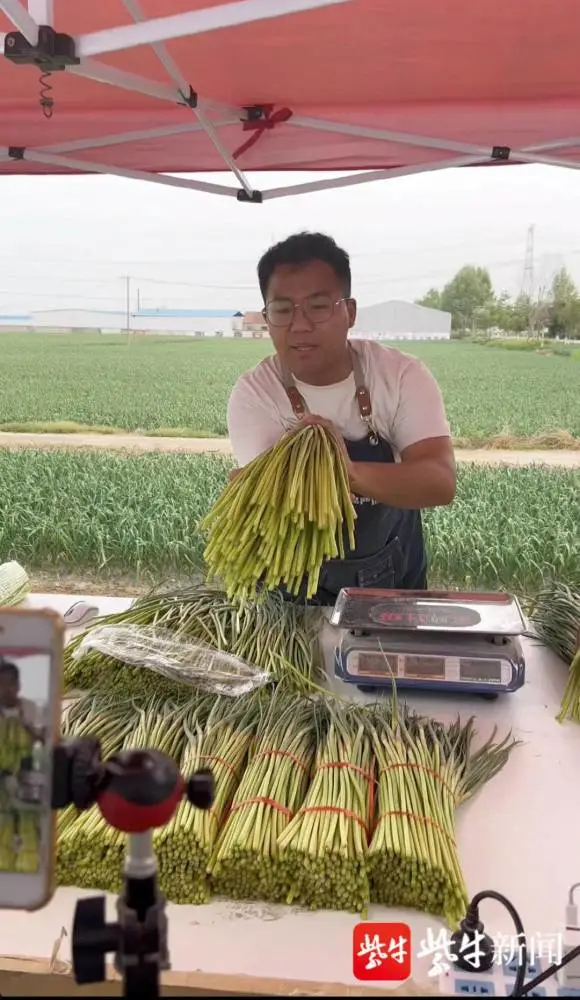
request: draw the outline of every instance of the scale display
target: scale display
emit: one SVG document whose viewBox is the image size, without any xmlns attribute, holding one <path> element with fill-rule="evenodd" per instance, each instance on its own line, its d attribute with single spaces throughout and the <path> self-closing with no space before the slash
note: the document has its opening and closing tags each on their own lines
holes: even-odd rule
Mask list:
<svg viewBox="0 0 580 1000">
<path fill-rule="evenodd" d="M 520 635 L 527 627 L 516 598 L 510 595 L 477 593 L 414 591 L 395 591 L 349 588 L 345 588 L 340 592 L 330 618 L 331 624 L 343 629 L 378 632 L 394 630 L 506 635 Z"/>
<path fill-rule="evenodd" d="M 402 679 L 419 682 L 438 682 L 443 683 L 447 681 L 469 685 L 475 684 L 508 686 L 512 678 L 513 671 L 511 663 L 500 658 L 468 657 L 452 655 L 437 655 L 405 653 L 384 653 L 377 650 L 361 650 L 354 647 L 343 654 L 344 669 L 350 678 L 358 678 L 367 683 L 374 678 L 383 684 Z"/>
</svg>

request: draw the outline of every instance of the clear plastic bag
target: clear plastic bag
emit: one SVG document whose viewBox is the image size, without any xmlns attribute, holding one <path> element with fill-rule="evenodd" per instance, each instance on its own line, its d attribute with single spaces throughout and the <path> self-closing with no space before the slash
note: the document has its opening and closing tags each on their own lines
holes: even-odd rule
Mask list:
<svg viewBox="0 0 580 1000">
<path fill-rule="evenodd" d="M 248 694 L 272 681 L 271 675 L 248 663 L 237 656 L 176 634 L 169 630 L 152 625 L 97 625 L 86 634 L 73 654 L 74 659 L 81 659 L 88 651 L 97 651 L 105 656 L 114 658 L 131 666 L 152 670 L 173 681 L 191 685 L 212 694 L 236 697 Z"/>
</svg>

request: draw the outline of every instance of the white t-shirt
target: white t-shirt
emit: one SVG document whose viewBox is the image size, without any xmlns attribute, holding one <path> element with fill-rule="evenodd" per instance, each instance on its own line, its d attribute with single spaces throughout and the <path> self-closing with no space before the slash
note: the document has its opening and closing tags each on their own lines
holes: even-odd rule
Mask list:
<svg viewBox="0 0 580 1000">
<path fill-rule="evenodd" d="M 378 342 L 356 339 L 349 342 L 360 358 L 366 387 L 370 395 L 373 423 L 378 434 L 390 443 L 397 460 L 402 451 L 411 445 L 427 438 L 449 436 L 450 431 L 440 390 L 433 376 L 420 360 L 397 349 L 383 347 Z M 283 434 L 295 424 L 295 416 L 279 376 L 275 359 L 272 355 L 238 379 L 230 396 L 227 414 L 228 432 L 235 458 L 241 468 L 276 443 Z M 369 431 L 361 417 L 355 394 L 355 382 L 353 373 L 344 381 L 326 386 L 311 386 L 296 380 L 296 385 L 307 405 L 309 412 L 331 421 L 346 440 L 361 440 Z"/>
<path fill-rule="evenodd" d="M 41 728 L 44 723 L 43 713 L 39 705 L 35 702 L 26 698 L 20 697 L 18 704 L 14 708 L 0 707 L 0 717 L 6 719 L 20 719 L 24 725 L 34 728 Z"/>
</svg>

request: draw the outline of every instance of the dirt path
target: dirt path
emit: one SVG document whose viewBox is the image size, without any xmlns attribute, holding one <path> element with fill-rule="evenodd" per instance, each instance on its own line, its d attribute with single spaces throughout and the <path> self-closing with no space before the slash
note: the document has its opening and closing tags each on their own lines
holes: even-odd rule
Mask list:
<svg viewBox="0 0 580 1000">
<path fill-rule="evenodd" d="M 205 453 L 231 454 L 231 447 L 228 438 L 184 438 L 140 436 L 136 435 L 0 433 L 0 449 L 16 450 L 25 449 L 48 450 L 63 449 L 72 450 L 87 449 L 117 451 L 127 451 L 135 453 L 155 452 L 200 454 Z M 580 450 L 535 450 L 462 449 L 456 448 L 457 462 L 496 466 L 500 465 L 519 466 L 538 464 L 571 469 L 580 469 Z"/>
</svg>

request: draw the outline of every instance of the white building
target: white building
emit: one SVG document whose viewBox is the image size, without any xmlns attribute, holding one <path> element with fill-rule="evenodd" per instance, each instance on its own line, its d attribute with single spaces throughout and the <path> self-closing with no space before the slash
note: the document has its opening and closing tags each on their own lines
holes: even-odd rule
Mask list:
<svg viewBox="0 0 580 1000">
<path fill-rule="evenodd" d="M 446 312 L 400 301 L 391 301 L 358 308 L 357 319 L 351 335 L 372 339 L 389 340 L 434 340 L 449 339 L 451 334 L 451 314 Z"/>
<path fill-rule="evenodd" d="M 168 310 L 141 310 L 130 314 L 129 321 L 131 331 L 137 333 L 178 334 L 190 336 L 220 336 L 229 337 L 241 333 L 243 314 L 235 310 Z M 17 325 L 10 317 L 0 318 L 0 327 L 11 328 L 15 327 L 56 332 L 65 331 L 120 333 L 127 332 L 127 314 L 121 310 L 52 309 L 35 312 L 26 317 L 20 317 Z"/>
<path fill-rule="evenodd" d="M 130 330 L 135 333 L 164 335 L 241 337 L 239 336 L 267 336 L 267 330 L 259 313 L 244 313 L 234 310 L 143 309 L 130 314 Z M 382 340 L 434 340 L 449 339 L 451 331 L 451 314 L 406 302 L 393 301 L 359 308 L 356 323 L 351 335 Z M 83 332 L 122 333 L 127 332 L 127 314 L 121 310 L 52 309 L 35 312 L 27 316 L 0 316 L 0 330 L 17 328 L 53 332 Z"/>
</svg>

